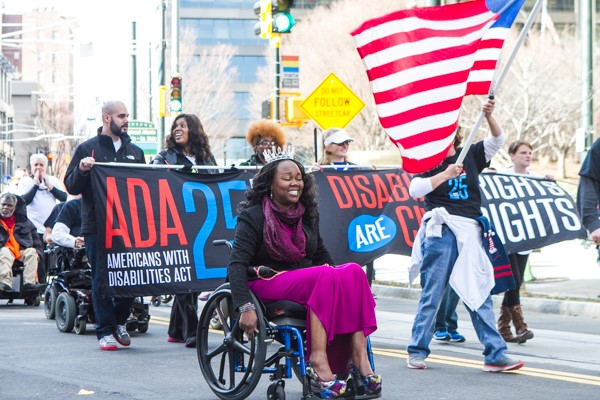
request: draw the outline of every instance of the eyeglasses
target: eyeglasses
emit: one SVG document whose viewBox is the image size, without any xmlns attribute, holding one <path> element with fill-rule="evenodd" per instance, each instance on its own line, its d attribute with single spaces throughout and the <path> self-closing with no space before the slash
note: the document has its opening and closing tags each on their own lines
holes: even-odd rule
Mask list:
<svg viewBox="0 0 600 400">
<path fill-rule="evenodd" d="M 339 146 L 349 146 L 350 142 L 351 141 L 345 141 L 341 143 L 334 143 L 337 144 Z"/>
<path fill-rule="evenodd" d="M 263 147 L 273 146 L 277 146 L 279 144 L 275 141 L 270 141 L 264 140 L 260 142 L 257 144 Z"/>
</svg>

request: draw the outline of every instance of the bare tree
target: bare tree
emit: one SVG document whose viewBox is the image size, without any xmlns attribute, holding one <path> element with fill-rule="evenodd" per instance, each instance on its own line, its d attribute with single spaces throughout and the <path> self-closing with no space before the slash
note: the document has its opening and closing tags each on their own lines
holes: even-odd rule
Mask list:
<svg viewBox="0 0 600 400">
<path fill-rule="evenodd" d="M 575 132 L 579 124 L 581 102 L 582 80 L 580 74 L 579 44 L 574 32 L 567 30 L 560 33 L 560 41 L 555 36 L 545 35 L 538 30 L 531 30 L 528 34 L 526 42 L 520 49 L 498 94 L 497 99 L 498 108 L 496 117 L 509 137 L 507 141 L 524 140 L 531 143 L 538 157 L 542 157 L 556 162 L 556 178 L 566 178 L 567 158 L 574 155 Z M 464 101 L 461 117 L 461 124 L 468 127 L 472 126 L 485 98 L 481 97 Z M 505 44 L 505 58 L 514 45 L 514 38 Z M 504 150 L 500 155 L 501 163 L 508 164 L 509 158 Z"/>
<path fill-rule="evenodd" d="M 64 102 L 52 102 L 43 104 L 39 109 L 36 119 L 36 125 L 45 135 L 60 134 L 71 136 L 73 131 L 73 111 L 70 103 Z M 72 144 L 69 140 L 60 140 L 44 139 L 43 146 L 52 156 L 52 161 L 51 173 L 62 181 L 71 158 Z"/>
<path fill-rule="evenodd" d="M 201 48 L 195 44 L 193 31 L 185 31 L 182 36 L 180 43 L 180 62 L 182 66 L 182 75 L 184 83 L 183 100 L 187 112 L 196 114 L 200 119 L 209 137 L 213 153 L 217 154 L 222 151 L 225 140 L 234 135 L 238 129 L 235 122 L 236 115 L 234 85 L 237 78 L 237 69 L 231 65 L 232 58 L 236 52 L 236 47 L 228 45 L 218 45 L 206 48 Z"/>
</svg>

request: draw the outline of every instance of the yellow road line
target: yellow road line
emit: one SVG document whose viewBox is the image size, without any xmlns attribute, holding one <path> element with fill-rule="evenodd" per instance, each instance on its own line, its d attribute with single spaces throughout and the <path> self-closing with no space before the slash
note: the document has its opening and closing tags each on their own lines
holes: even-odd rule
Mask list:
<svg viewBox="0 0 600 400">
<path fill-rule="evenodd" d="M 506 372 L 522 375 L 557 380 L 590 385 L 600 386 L 600 377 L 591 375 L 579 374 L 567 372 L 542 369 L 536 368 L 524 367 L 518 370 Z M 456 357 L 452 357 L 432 354 L 427 359 L 428 363 L 458 366 L 479 369 L 483 369 L 483 362 Z M 406 351 L 402 350 L 388 349 L 373 348 L 373 354 L 406 359 L 408 355 Z"/>
<path fill-rule="evenodd" d="M 170 319 L 168 318 L 161 317 L 157 316 L 151 316 L 150 321 L 151 324 L 155 324 L 159 325 L 168 326 L 169 324 Z"/>
</svg>

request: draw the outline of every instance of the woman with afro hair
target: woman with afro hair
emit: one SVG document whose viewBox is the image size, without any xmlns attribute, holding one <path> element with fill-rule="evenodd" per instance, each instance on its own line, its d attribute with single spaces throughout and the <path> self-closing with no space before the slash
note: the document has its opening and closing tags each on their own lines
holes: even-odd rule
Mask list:
<svg viewBox="0 0 600 400">
<path fill-rule="evenodd" d="M 266 150 L 276 149 L 278 147 L 283 147 L 286 143 L 285 135 L 280 125 L 270 120 L 264 119 L 251 124 L 246 135 L 247 142 L 254 149 L 254 153 L 247 161 L 240 163 L 240 166 L 261 166 L 266 164 L 263 153 Z"/>
</svg>

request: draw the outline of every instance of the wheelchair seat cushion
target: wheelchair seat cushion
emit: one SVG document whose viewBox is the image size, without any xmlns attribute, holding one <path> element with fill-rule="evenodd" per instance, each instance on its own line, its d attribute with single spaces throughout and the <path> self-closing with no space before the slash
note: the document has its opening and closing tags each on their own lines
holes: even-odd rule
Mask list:
<svg viewBox="0 0 600 400">
<path fill-rule="evenodd" d="M 281 318 L 292 318 L 296 319 L 305 320 L 307 315 L 306 310 L 301 304 L 292 301 L 286 300 L 280 300 L 272 302 L 265 304 L 266 312 L 266 318 L 270 321 Z"/>
</svg>

